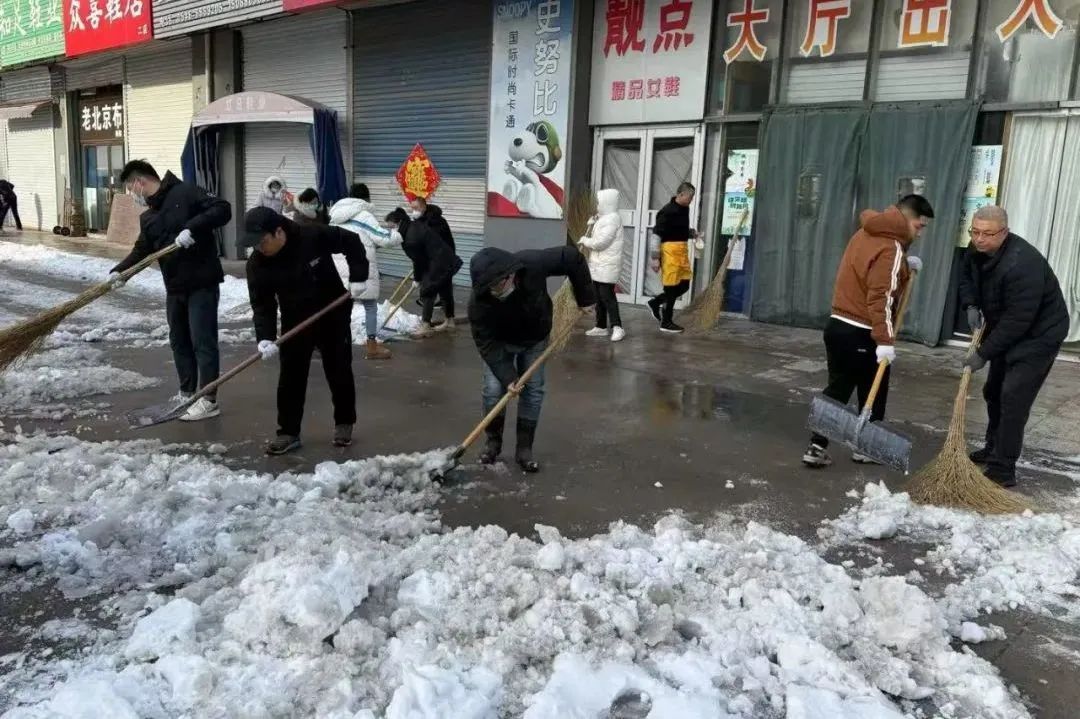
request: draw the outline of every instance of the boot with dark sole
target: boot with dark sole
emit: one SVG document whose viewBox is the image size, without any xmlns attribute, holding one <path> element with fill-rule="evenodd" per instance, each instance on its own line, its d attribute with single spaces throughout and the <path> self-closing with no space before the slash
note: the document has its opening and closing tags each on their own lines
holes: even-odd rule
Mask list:
<svg viewBox="0 0 1080 719">
<path fill-rule="evenodd" d="M 270 441 L 267 445 L 265 449 L 266 454 L 273 456 L 283 455 L 296 450 L 301 447 L 300 437 L 288 435 L 278 435 L 275 439 Z"/>
<path fill-rule="evenodd" d="M 479 457 L 480 464 L 489 465 L 495 464 L 498 460 L 502 450 L 504 426 L 505 426 L 505 412 L 496 417 L 488 427 L 486 431 L 487 437 L 485 447 Z"/>
<path fill-rule="evenodd" d="M 993 455 L 993 450 L 987 447 L 982 448 L 974 451 L 969 454 L 969 459 L 976 464 L 986 464 Z"/>
<path fill-rule="evenodd" d="M 529 474 L 536 473 L 540 470 L 540 466 L 533 458 L 532 450 L 537 422 L 519 418 L 517 422 L 517 440 L 515 458 L 522 471 Z"/>
<path fill-rule="evenodd" d="M 386 360 L 392 357 L 391 352 L 383 346 L 375 339 L 368 339 L 366 345 L 365 360 Z"/>
<path fill-rule="evenodd" d="M 333 446 L 340 448 L 345 448 L 351 446 L 352 442 L 352 437 L 353 425 L 336 425 L 332 440 Z"/>
</svg>

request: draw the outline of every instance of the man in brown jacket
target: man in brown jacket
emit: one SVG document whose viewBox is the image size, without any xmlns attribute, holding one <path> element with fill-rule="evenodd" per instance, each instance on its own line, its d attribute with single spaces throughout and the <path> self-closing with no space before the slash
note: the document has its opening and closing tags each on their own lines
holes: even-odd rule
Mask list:
<svg viewBox="0 0 1080 719">
<path fill-rule="evenodd" d="M 905 288 L 914 273 L 921 269 L 921 259 L 906 255 L 910 246 L 934 216 L 930 203 L 921 195 L 907 195 L 895 205 L 881 212 L 866 210 L 860 216 L 860 230 L 851 238 L 840 263 L 835 282 L 831 316 L 824 331 L 829 379 L 823 395 L 846 404 L 855 389 L 861 407 L 868 395 L 880 361 L 894 362 L 898 305 Z M 819 469 L 832 463 L 827 451 L 828 438 L 814 434 L 803 456 L 803 464 Z M 871 421 L 880 421 L 884 416 L 888 390 L 889 372 L 887 369 L 871 412 Z M 852 457 L 855 462 L 870 463 L 870 459 L 855 452 Z"/>
</svg>

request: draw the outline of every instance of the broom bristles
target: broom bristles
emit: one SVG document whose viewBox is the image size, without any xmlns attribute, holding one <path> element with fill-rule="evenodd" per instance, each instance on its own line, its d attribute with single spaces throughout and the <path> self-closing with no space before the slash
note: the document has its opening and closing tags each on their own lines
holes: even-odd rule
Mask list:
<svg viewBox="0 0 1080 719">
<path fill-rule="evenodd" d="M 553 311 L 551 340 L 556 352 L 561 352 L 568 344 L 572 334 L 569 330 L 575 325 L 581 315 L 570 282 L 566 279 L 553 297 Z M 574 244 L 588 232 L 588 221 L 595 213 L 595 198 L 591 189 L 587 187 L 570 196 L 565 211 L 568 234 Z"/>
<path fill-rule="evenodd" d="M 711 330 L 719 320 L 724 307 L 726 274 L 730 265 L 733 249 L 736 243 L 743 240 L 741 233 L 749 216 L 749 210 L 744 210 L 728 243 L 725 254 L 715 275 L 706 289 L 693 300 L 681 316 L 681 320 L 692 333 L 702 333 Z"/>
<path fill-rule="evenodd" d="M 90 288 L 71 300 L 41 313 L 29 319 L 0 331 L 0 374 L 19 362 L 40 350 L 44 342 L 48 337 L 64 319 L 96 299 L 107 293 L 111 288 L 107 283 Z"/>
<path fill-rule="evenodd" d="M 944 447 L 936 457 L 919 471 L 907 485 L 906 490 L 913 500 L 920 503 L 962 509 L 968 509 L 987 514 L 1019 513 L 1032 508 L 1025 498 L 1000 486 L 983 475 L 977 466 L 969 459 L 964 431 L 966 416 L 966 400 L 971 377 L 971 369 L 966 369 L 963 374 L 955 401 L 953 415 Z"/>
</svg>

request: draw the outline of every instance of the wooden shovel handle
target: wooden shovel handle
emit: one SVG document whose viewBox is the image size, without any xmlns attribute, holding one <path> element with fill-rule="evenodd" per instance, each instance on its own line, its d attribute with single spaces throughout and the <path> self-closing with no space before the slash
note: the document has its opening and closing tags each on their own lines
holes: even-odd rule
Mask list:
<svg viewBox="0 0 1080 719">
<path fill-rule="evenodd" d="M 868 416 L 871 411 L 882 383 L 889 361 L 881 360 L 878 365 L 873 384 L 862 409 L 862 414 Z M 912 277 L 905 288 L 897 313 L 895 334 L 898 339 L 914 283 L 918 273 L 913 271 Z"/>
<path fill-rule="evenodd" d="M 414 290 L 410 287 L 397 303 L 393 305 L 379 329 L 380 331 L 386 328 L 391 320 L 411 295 Z M 391 295 L 391 299 L 404 284 L 407 281 L 412 280 L 413 274 L 411 271 L 408 276 L 401 282 Z"/>
<path fill-rule="evenodd" d="M 393 304 L 395 298 L 400 290 L 409 282 L 413 279 L 414 275 L 413 271 L 410 271 L 397 285 L 392 292 L 390 296 L 389 301 Z M 410 290 L 411 293 L 411 287 Z"/>
</svg>

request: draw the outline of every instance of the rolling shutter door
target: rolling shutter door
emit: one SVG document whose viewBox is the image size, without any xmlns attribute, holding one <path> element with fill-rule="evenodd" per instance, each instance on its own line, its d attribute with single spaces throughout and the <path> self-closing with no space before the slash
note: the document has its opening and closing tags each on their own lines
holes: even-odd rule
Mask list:
<svg viewBox="0 0 1080 719">
<path fill-rule="evenodd" d="M 130 159 L 147 159 L 162 176 L 170 170 L 178 177 L 182 176 L 181 155 L 190 127 L 193 110 L 192 77 L 192 52 L 190 40 L 185 38 L 136 53 L 129 53 L 126 63 L 126 80 L 124 85 L 126 157 Z"/>
<path fill-rule="evenodd" d="M 492 24 L 490 3 L 449 3 L 438 0 L 424 0 L 411 4 L 409 13 L 393 7 L 362 9 L 354 13 L 354 104 L 353 108 L 354 178 L 368 184 L 376 208 L 382 215 L 404 201 L 393 176 L 415 144 L 422 143 L 443 180 L 431 201 L 440 206 L 454 233 L 458 253 L 467 265 L 472 255 L 483 246 L 485 209 Z M 404 277 L 412 266 L 400 250 L 382 250 L 379 259 L 381 274 Z M 469 285 L 467 270 L 454 277 L 457 285 Z"/>
<path fill-rule="evenodd" d="M 866 60 L 859 59 L 841 61 L 792 63 L 785 77 L 783 92 L 784 102 L 790 104 L 811 104 L 844 101 L 862 101 L 866 70 Z"/>
<path fill-rule="evenodd" d="M 105 86 L 120 85 L 123 81 L 123 58 L 119 56 L 103 58 L 97 55 L 63 63 L 66 91 L 73 91 L 96 88 Z"/>
<path fill-rule="evenodd" d="M 346 126 L 347 110 L 346 34 L 348 15 L 341 11 L 333 11 L 289 17 L 243 28 L 243 89 L 269 91 L 315 101 L 337 111 L 339 137 L 342 143 L 342 156 L 348 159 Z M 294 194 L 316 185 L 316 169 L 309 136 L 310 125 L 296 123 L 250 123 L 244 127 L 245 146 L 244 167 L 246 207 L 253 207 L 268 175 L 280 175 Z M 318 39 L 306 44 L 302 59 L 295 62 L 282 61 L 294 54 L 298 42 Z"/>
<path fill-rule="evenodd" d="M 966 97 L 968 73 L 971 57 L 968 51 L 911 56 L 881 57 L 874 96 L 875 101 L 897 102 L 895 101 L 962 99 Z"/>
<path fill-rule="evenodd" d="M 6 142 L 7 148 L 6 178 L 14 184 L 19 201 L 19 211 L 24 228 L 49 231 L 57 224 L 58 216 L 53 129 L 55 122 L 55 107 L 50 103 L 39 108 L 28 118 L 6 120 Z M 42 100 L 54 96 L 54 78 L 46 67 L 40 66 L 24 70 L 5 72 L 0 79 L 0 97 L 5 104 L 9 102 Z"/>
</svg>

